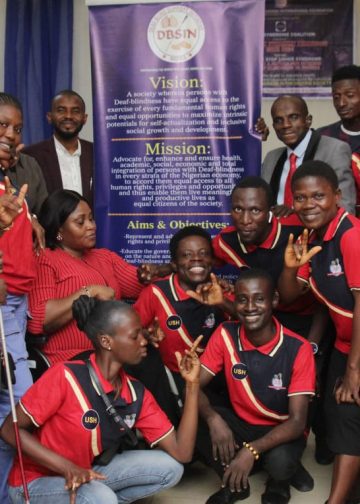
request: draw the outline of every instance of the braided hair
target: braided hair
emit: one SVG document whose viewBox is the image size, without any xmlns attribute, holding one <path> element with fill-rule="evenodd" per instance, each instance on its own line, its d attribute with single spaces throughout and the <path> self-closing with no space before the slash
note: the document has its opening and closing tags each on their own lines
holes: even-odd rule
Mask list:
<svg viewBox="0 0 360 504">
<path fill-rule="evenodd" d="M 115 324 L 114 315 L 117 314 L 117 322 L 118 320 L 118 315 L 127 313 L 133 309 L 129 305 L 121 301 L 111 300 L 103 301 L 86 295 L 82 295 L 76 300 L 74 302 L 72 306 L 72 313 L 79 329 L 85 333 L 96 349 L 100 348 L 98 341 L 98 336 L 106 334 L 112 336 L 115 331 Z"/>
</svg>

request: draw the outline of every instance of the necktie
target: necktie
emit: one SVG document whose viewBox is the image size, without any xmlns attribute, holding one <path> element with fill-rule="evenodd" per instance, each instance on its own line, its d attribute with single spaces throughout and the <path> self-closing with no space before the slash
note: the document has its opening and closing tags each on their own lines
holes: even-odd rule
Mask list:
<svg viewBox="0 0 360 504">
<path fill-rule="evenodd" d="M 291 181 L 296 169 L 296 164 L 297 156 L 293 153 L 291 153 L 289 157 L 290 167 L 290 169 L 286 180 L 284 194 L 284 205 L 288 207 L 292 208 L 293 204 L 293 201 L 291 187 Z"/>
</svg>

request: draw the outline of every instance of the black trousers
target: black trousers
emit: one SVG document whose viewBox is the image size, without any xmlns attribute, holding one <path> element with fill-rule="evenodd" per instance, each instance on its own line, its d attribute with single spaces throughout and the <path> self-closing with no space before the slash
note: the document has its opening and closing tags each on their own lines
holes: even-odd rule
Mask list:
<svg viewBox="0 0 360 504">
<path fill-rule="evenodd" d="M 327 430 L 325 408 L 325 394 L 330 357 L 334 344 L 336 333 L 333 323 L 329 317 L 325 332 L 320 344 L 318 353 L 315 357 L 317 377 L 316 395 L 310 403 L 309 410 L 308 426 L 312 428 L 317 440 L 321 439 L 324 443 L 327 436 Z M 279 321 L 286 327 L 308 339 L 308 335 L 311 325 L 312 319 L 312 315 L 300 315 L 287 312 L 276 312 L 275 314 Z"/>
<path fill-rule="evenodd" d="M 268 474 L 272 478 L 276 481 L 284 481 L 288 480 L 294 475 L 297 470 L 306 444 L 305 437 L 303 436 L 293 441 L 282 444 L 262 454 L 256 464 L 259 467 L 263 468 Z M 241 420 L 234 411 L 228 408 L 218 407 L 213 408 L 219 413 L 232 431 L 235 439 L 241 448 L 243 442 L 250 442 L 260 438 L 273 429 L 272 426 L 251 425 Z M 199 426 L 196 445 L 197 454 L 205 464 L 213 468 L 221 479 L 224 472 L 224 468 L 219 460 L 215 461 L 212 454 L 212 445 L 209 431 L 205 422 L 201 421 Z"/>
</svg>

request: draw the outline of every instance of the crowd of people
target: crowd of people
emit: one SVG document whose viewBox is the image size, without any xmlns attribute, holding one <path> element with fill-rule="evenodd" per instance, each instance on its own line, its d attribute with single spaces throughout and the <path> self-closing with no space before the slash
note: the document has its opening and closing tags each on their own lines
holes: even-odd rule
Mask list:
<svg viewBox="0 0 360 504">
<path fill-rule="evenodd" d="M 15 96 L 0 92 L 0 300 L 6 346 L 13 365 L 13 388 L 23 459 L 14 453 L 17 443 L 10 407 L 9 386 L 2 376 L 0 388 L 0 503 L 21 503 L 28 491 L 31 503 L 47 503 L 54 498 L 61 503 L 132 502 L 178 484 L 185 464 L 197 459 L 213 469 L 220 479 L 219 490 L 209 497 L 206 504 L 230 504 L 249 497 L 252 472 L 262 469 L 269 475 L 261 498 L 262 504 L 287 504 L 291 498 L 291 486 L 302 492 L 310 491 L 316 483 L 301 462 L 311 428 L 315 435 L 315 457 L 318 464 L 334 464 L 327 504 L 357 504 L 360 500 L 360 317 L 360 222 L 358 218 L 360 199 L 360 67 L 353 65 L 336 69 L 332 81 L 333 102 L 340 121 L 315 131 L 311 128 L 312 118 L 302 96 L 280 95 L 271 106 L 273 129 L 284 146 L 267 153 L 259 175 L 240 179 L 229 196 L 232 223 L 213 238 L 199 226 L 188 226 L 174 234 L 169 243 L 170 263 L 133 266 L 111 250 L 96 248 L 96 225 L 93 214 L 93 145 L 78 138 L 87 117 L 84 100 L 72 90 L 60 91 L 53 99 L 47 117 L 55 132 L 52 138 L 25 148 L 21 142 L 22 108 Z M 34 382 L 29 368 L 26 335 L 31 335 L 48 369 Z M 227 263 L 236 269 L 238 279 L 234 285 L 218 276 L 216 270 Z M 269 131 L 262 118 L 256 124 L 264 142 Z"/>
</svg>

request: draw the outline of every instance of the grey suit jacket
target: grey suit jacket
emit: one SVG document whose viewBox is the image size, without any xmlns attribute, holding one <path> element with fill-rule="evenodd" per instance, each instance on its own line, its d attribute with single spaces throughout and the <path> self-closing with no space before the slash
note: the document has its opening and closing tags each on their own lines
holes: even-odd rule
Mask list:
<svg viewBox="0 0 360 504">
<path fill-rule="evenodd" d="M 309 156 L 305 155 L 304 160 L 312 159 L 324 161 L 334 168 L 337 174 L 339 180 L 339 184 L 342 194 L 341 205 L 347 209 L 350 213 L 355 213 L 356 194 L 354 180 L 351 169 L 351 150 L 348 144 L 339 140 L 325 136 L 321 136 L 318 140 L 317 146 Z M 271 185 L 276 200 L 277 197 L 278 187 L 274 181 L 274 170 L 282 155 L 285 162 L 286 156 L 286 147 L 280 147 L 269 152 L 265 158 L 262 167 L 261 176 Z M 317 133 L 313 132 L 314 137 Z"/>
</svg>

